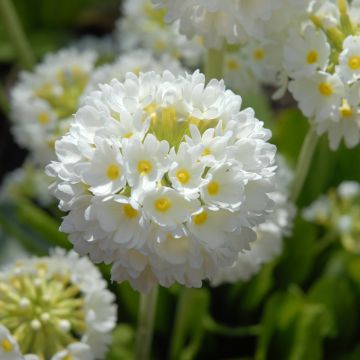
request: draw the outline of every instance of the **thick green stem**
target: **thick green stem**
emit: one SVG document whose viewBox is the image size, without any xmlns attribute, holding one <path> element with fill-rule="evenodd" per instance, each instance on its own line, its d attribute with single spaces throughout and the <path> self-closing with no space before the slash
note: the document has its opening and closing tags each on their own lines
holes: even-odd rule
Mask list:
<svg viewBox="0 0 360 360">
<path fill-rule="evenodd" d="M 186 333 L 186 329 L 188 321 L 188 314 L 191 309 L 193 290 L 188 288 L 183 288 L 179 298 L 177 304 L 174 323 L 172 336 L 169 351 L 169 359 L 177 359 L 180 352 L 184 344 Z"/>
<path fill-rule="evenodd" d="M 223 75 L 224 48 L 219 48 L 221 49 L 208 49 L 206 63 L 205 68 L 205 72 L 206 80 L 209 81 L 214 78 L 218 79 L 222 79 Z"/>
<path fill-rule="evenodd" d="M 11 0 L 0 0 L 0 17 L 8 33 L 11 42 L 16 52 L 22 67 L 29 69 L 31 69 L 35 62 L 35 59 L 30 46 L 28 42 L 21 24 Z"/>
<path fill-rule="evenodd" d="M 311 127 L 303 143 L 300 153 L 295 173 L 294 181 L 292 189 L 290 196 L 290 200 L 295 203 L 298 199 L 303 187 L 307 176 L 309 171 L 313 156 L 319 139 L 314 128 Z"/>
<path fill-rule="evenodd" d="M 152 289 L 150 293 L 145 295 L 141 293 L 139 312 L 138 326 L 137 329 L 135 345 L 135 360 L 146 360 L 150 359 L 150 353 L 153 334 L 154 322 L 155 315 L 156 309 L 156 305 L 158 292 L 158 288 L 157 286 Z"/>
</svg>

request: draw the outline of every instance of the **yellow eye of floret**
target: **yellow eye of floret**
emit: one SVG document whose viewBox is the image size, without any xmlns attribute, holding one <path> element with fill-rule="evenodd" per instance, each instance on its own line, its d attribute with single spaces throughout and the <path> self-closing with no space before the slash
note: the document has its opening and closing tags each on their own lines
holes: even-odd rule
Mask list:
<svg viewBox="0 0 360 360">
<path fill-rule="evenodd" d="M 111 180 L 116 180 L 120 175 L 120 169 L 118 165 L 114 164 L 110 164 L 107 168 L 107 172 L 106 173 L 107 177 Z"/>
<path fill-rule="evenodd" d="M 160 198 L 155 201 L 155 207 L 157 211 L 161 212 L 165 212 L 171 208 L 171 202 L 169 198 L 163 197 L 165 198 Z"/>
<path fill-rule="evenodd" d="M 326 82 L 321 82 L 319 86 L 319 92 L 324 96 L 331 96 L 333 93 L 332 85 L 330 83 Z"/>
</svg>

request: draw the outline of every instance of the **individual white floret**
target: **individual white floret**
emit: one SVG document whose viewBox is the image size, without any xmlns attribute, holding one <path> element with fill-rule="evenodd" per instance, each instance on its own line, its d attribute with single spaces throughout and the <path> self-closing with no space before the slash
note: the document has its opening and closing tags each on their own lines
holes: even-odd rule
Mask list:
<svg viewBox="0 0 360 360">
<path fill-rule="evenodd" d="M 344 40 L 343 45 L 343 50 L 339 57 L 339 64 L 336 69 L 337 72 L 342 79 L 347 82 L 352 82 L 356 81 L 360 79 L 360 36 L 353 36 L 351 35 Z"/>
</svg>

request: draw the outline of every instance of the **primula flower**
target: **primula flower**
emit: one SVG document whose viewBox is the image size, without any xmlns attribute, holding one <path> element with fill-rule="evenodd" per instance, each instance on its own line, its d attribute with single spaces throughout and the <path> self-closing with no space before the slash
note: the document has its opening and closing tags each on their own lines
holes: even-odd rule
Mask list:
<svg viewBox="0 0 360 360">
<path fill-rule="evenodd" d="M 83 106 L 78 111 L 69 133 L 56 143 L 58 160 L 47 167 L 48 174 L 56 178 L 51 190 L 60 201 L 60 208 L 67 213 L 61 227 L 79 253 L 88 254 L 93 261 L 112 263 L 112 279 L 116 281 L 129 280 L 133 287 L 147 293 L 156 282 L 166 287 L 178 282 L 190 287 L 200 287 L 204 279 L 211 278 L 220 267 L 232 264 L 239 252 L 247 249 L 256 236 L 251 227 L 264 221 L 273 203 L 269 196 L 273 183 L 275 147 L 267 142 L 272 134 L 255 118 L 252 109 L 240 110 L 241 98 L 225 88 L 223 81 L 211 80 L 206 86 L 204 76 L 197 71 L 191 75 L 175 76 L 166 70 L 162 75 L 151 72 L 136 74 L 127 73 L 123 82 L 114 79 L 86 98 Z M 137 122 L 137 127 L 126 133 L 122 131 L 123 125 Z"/>
<path fill-rule="evenodd" d="M 332 189 L 325 195 L 323 195 L 309 206 L 303 210 L 303 216 L 306 220 L 314 223 L 322 227 L 336 237 L 340 238 L 342 245 L 347 250 L 359 254 L 360 250 L 359 238 L 360 234 L 360 183 L 352 181 L 343 181 L 336 189 Z"/>
<path fill-rule="evenodd" d="M 81 51 L 74 48 L 67 48 L 53 54 L 48 54 L 41 63 L 36 66 L 32 72 L 21 72 L 19 79 L 11 93 L 11 112 L 13 123 L 13 131 L 16 141 L 25 148 L 31 151 L 33 160 L 42 165 L 46 164 L 49 160 L 54 158 L 54 142 L 67 131 L 73 115 L 77 108 L 81 96 L 87 84 L 90 74 L 94 67 L 97 55 L 93 50 Z"/>
<path fill-rule="evenodd" d="M 284 67 L 291 80 L 289 84 L 289 90 L 297 101 L 301 110 L 310 120 L 314 125 L 319 135 L 324 133 L 328 134 L 331 149 L 336 150 L 343 138 L 347 148 L 352 148 L 360 143 L 360 91 L 360 37 L 356 30 L 360 24 L 359 9 L 359 3 L 355 1 L 349 4 L 344 0 L 340 0 L 337 5 L 330 1 L 311 2 L 310 11 L 310 19 L 293 30 L 284 46 Z"/>
<path fill-rule="evenodd" d="M 169 25 L 165 23 L 164 18 L 165 12 L 156 10 L 150 0 L 127 0 L 123 2 L 121 12 L 125 15 L 117 23 L 117 34 L 118 44 L 121 52 L 127 52 L 141 48 L 162 58 L 164 53 L 174 59 L 182 61 L 188 66 L 196 69 L 200 64 L 205 51 L 203 46 L 201 37 L 196 37 L 190 41 L 185 36 L 179 33 L 179 23 Z"/>
<path fill-rule="evenodd" d="M 79 258 L 77 254 L 73 252 L 66 253 L 58 248 L 50 257 L 36 258 L 20 260 L 0 273 L 0 349 L 1 359 L 18 360 L 53 360 L 66 359 L 83 360 L 100 359 L 104 357 L 111 339 L 110 333 L 116 322 L 116 309 L 113 294 L 106 289 L 106 283 L 101 277 L 99 270 L 86 258 Z"/>
</svg>

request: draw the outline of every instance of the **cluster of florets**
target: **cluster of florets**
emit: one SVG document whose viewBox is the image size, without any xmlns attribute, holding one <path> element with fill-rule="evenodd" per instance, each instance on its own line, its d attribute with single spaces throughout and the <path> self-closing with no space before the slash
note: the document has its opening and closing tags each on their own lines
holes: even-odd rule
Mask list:
<svg viewBox="0 0 360 360">
<path fill-rule="evenodd" d="M 345 181 L 340 184 L 336 190 L 329 191 L 327 195 L 323 195 L 307 208 L 303 212 L 303 217 L 307 220 L 312 222 L 324 228 L 330 234 L 334 237 L 339 237 L 344 248 L 351 252 L 360 253 L 360 245 L 359 241 L 360 235 L 360 184 L 352 181 Z"/>
<path fill-rule="evenodd" d="M 349 6 L 345 0 L 340 0 L 338 6 L 329 1 L 315 2 L 310 9 L 312 23 L 303 24 L 301 28 L 292 31 L 284 48 L 284 67 L 291 79 L 289 89 L 298 102 L 300 108 L 305 116 L 309 117 L 316 127 L 318 134 L 328 133 L 331 149 L 336 150 L 342 138 L 343 138 L 347 147 L 352 148 L 360 142 L 360 81 L 360 37 L 358 33 L 360 18 L 352 15 L 357 14 L 360 7 L 358 2 L 354 1 Z"/>
<path fill-rule="evenodd" d="M 175 23 L 171 25 L 167 25 L 164 21 L 165 12 L 156 10 L 149 0 L 128 0 L 124 2 L 122 11 L 125 16 L 117 22 L 118 34 L 118 41 L 121 52 L 142 48 L 146 49 L 152 53 L 162 56 L 165 53 L 174 58 L 182 61 L 187 65 L 191 67 L 198 67 L 204 54 L 204 48 L 202 44 L 202 40 L 199 36 L 189 41 L 184 35 L 179 34 L 179 24 Z"/>
<path fill-rule="evenodd" d="M 222 268 L 212 281 L 212 285 L 218 285 L 225 282 L 234 283 L 240 280 L 247 281 L 261 269 L 262 265 L 271 261 L 282 252 L 283 238 L 291 234 L 293 220 L 296 212 L 295 207 L 289 200 L 289 188 L 293 178 L 293 173 L 280 156 L 277 160 L 278 167 L 275 177 L 275 191 L 269 195 L 274 202 L 274 210 L 270 215 L 265 222 L 259 225 L 254 228 L 257 234 L 257 239 L 250 244 L 250 250 L 239 253 L 238 257 L 234 263 L 228 267 Z"/>
<path fill-rule="evenodd" d="M 92 74 L 83 96 L 87 96 L 94 90 L 98 90 L 98 85 L 108 83 L 115 78 L 120 81 L 124 80 L 126 73 L 131 72 L 138 75 L 141 72 L 154 71 L 161 74 L 164 70 L 168 70 L 175 74 L 185 74 L 185 70 L 179 61 L 171 57 L 167 53 L 157 58 L 149 51 L 142 49 L 137 50 L 132 50 L 123 54 L 114 62 L 100 66 L 94 70 Z"/>
<path fill-rule="evenodd" d="M 103 358 L 111 341 L 111 332 L 116 323 L 116 309 L 113 294 L 106 289 L 106 283 L 102 278 L 98 269 L 86 258 L 81 258 L 74 252 L 66 253 L 58 248 L 50 257 L 24 259 L 0 273 L 0 356 L 2 360 L 54 360 L 67 359 L 90 360 Z"/>
<path fill-rule="evenodd" d="M 225 88 L 222 81 L 212 80 L 206 86 L 204 76 L 198 72 L 190 75 L 176 77 L 166 70 L 162 75 L 153 73 L 127 74 L 123 83 L 114 79 L 110 84 L 100 86 L 100 90 L 91 94 L 77 113 L 69 133 L 56 143 L 56 150 L 59 161 L 48 166 L 48 174 L 58 178 L 52 189 L 60 202 L 60 209 L 69 212 L 64 219 L 61 229 L 70 234 L 69 238 L 77 251 L 83 254 L 88 253 L 93 261 L 113 263 L 112 278 L 118 281 L 129 280 L 135 289 L 147 292 L 156 282 L 166 287 L 176 282 L 198 288 L 204 279 L 213 277 L 220 267 L 232 265 L 240 251 L 249 248 L 249 243 L 257 237 L 252 228 L 263 221 L 273 204 L 268 195 L 272 190 L 275 147 L 267 142 L 271 135 L 255 117 L 251 108 L 240 111 L 241 98 Z"/>
<path fill-rule="evenodd" d="M 305 13 L 308 1 L 306 0 L 277 0 L 273 1 L 263 0 L 250 1 L 246 0 L 233 0 L 213 1 L 191 0 L 152 0 L 155 5 L 159 8 L 164 8 L 166 12 L 165 20 L 169 22 L 179 21 L 179 26 L 180 32 L 186 35 L 190 38 L 199 35 L 203 37 L 206 47 L 215 48 L 221 48 L 225 42 L 232 44 L 244 43 L 253 38 L 264 40 L 273 34 L 281 34 L 286 27 L 291 24 L 294 14 Z M 282 16 L 285 12 L 286 16 Z"/>
<path fill-rule="evenodd" d="M 54 54 L 48 54 L 42 62 L 36 66 L 33 72 L 22 72 L 18 82 L 11 92 L 11 104 L 13 124 L 13 133 L 18 143 L 31 151 L 34 159 L 41 164 L 46 164 L 49 160 L 54 158 L 54 142 L 67 131 L 72 117 L 78 106 L 79 100 L 87 83 L 89 77 L 94 67 L 97 56 L 95 52 L 89 50 L 81 52 L 73 47 Z"/>
</svg>

